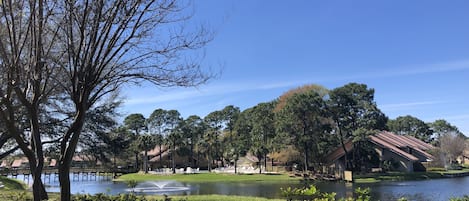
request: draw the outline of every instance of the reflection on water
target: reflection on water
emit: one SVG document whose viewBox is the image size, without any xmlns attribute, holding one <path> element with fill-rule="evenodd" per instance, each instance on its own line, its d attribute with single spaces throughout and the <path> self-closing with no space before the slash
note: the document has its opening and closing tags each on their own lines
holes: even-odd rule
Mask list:
<svg viewBox="0 0 469 201">
<path fill-rule="evenodd" d="M 125 190 L 128 192 L 140 193 L 147 194 L 182 194 L 191 190 L 191 187 L 186 184 L 185 185 L 179 182 L 173 181 L 148 181 L 140 183 L 134 187 L 130 187 Z"/>
<path fill-rule="evenodd" d="M 439 201 L 448 200 L 453 197 L 461 197 L 465 195 L 469 195 L 469 177 L 462 177 L 460 178 L 437 179 L 431 180 L 395 182 L 385 182 L 374 184 L 354 184 L 338 182 L 334 183 L 314 183 L 321 192 L 336 192 L 338 197 L 349 197 L 353 195 L 354 189 L 361 187 L 367 187 L 371 188 L 372 200 L 391 201 L 403 197 L 416 201 L 428 201 L 426 200 Z M 170 181 L 164 184 L 159 183 L 151 189 L 142 193 L 149 194 L 174 194 L 181 195 L 214 194 L 237 195 L 254 196 L 272 198 L 280 198 L 279 189 L 291 186 L 294 187 L 299 187 L 303 184 L 259 183 L 225 183 L 221 182 L 215 183 L 182 183 L 176 182 L 172 185 L 178 190 L 170 192 L 163 189 L 169 186 Z M 109 177 L 99 176 L 95 178 L 85 178 L 71 182 L 72 193 L 87 193 L 91 194 L 102 193 L 112 194 L 125 193 L 129 191 L 129 187 L 124 182 L 112 182 Z M 48 192 L 59 192 L 59 187 L 58 178 L 44 179 Z M 19 175 L 16 179 L 28 182 L 28 180 Z M 163 190 L 154 190 L 161 187 Z M 29 179 L 30 183 L 33 180 Z"/>
</svg>

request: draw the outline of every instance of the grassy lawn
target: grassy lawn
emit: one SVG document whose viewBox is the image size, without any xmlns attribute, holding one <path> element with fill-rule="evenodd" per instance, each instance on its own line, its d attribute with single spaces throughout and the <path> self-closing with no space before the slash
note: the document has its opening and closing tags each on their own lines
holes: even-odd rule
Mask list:
<svg viewBox="0 0 469 201">
<path fill-rule="evenodd" d="M 22 182 L 18 180 L 14 179 L 7 178 L 2 176 L 0 176 L 0 181 L 4 186 L 4 187 L 0 189 L 0 200 L 19 200 L 26 197 L 23 197 L 30 193 L 26 190 L 27 186 Z M 16 198 L 18 199 L 13 199 Z"/>
<path fill-rule="evenodd" d="M 237 196 L 217 195 L 192 195 L 190 196 L 169 196 L 175 201 L 181 200 L 194 201 L 241 201 L 239 200 L 246 201 L 283 201 L 286 199 L 272 199 L 256 197 L 242 196 Z M 159 196 L 147 196 L 147 198 L 158 200 L 162 200 L 163 197 Z"/>
<path fill-rule="evenodd" d="M 420 172 L 415 172 L 411 173 L 399 172 L 377 173 L 372 173 L 360 175 L 354 175 L 354 183 L 372 183 L 384 181 L 396 181 L 415 180 L 436 179 L 440 178 L 444 178 L 447 176 L 455 175 L 463 173 L 469 173 L 469 169 L 465 169 L 461 170 L 438 171 Z"/>
<path fill-rule="evenodd" d="M 169 196 L 173 201 L 177 201 L 181 200 L 186 201 L 237 201 L 241 200 L 246 201 L 283 201 L 286 199 L 271 199 L 258 197 L 240 196 L 215 195 L 191 195 L 189 196 Z M 14 201 L 18 200 L 19 201 L 32 200 L 32 193 L 28 191 L 23 190 L 21 191 L 17 190 L 13 191 L 0 191 L 0 200 L 9 200 Z M 163 201 L 165 197 L 158 195 L 146 195 L 145 198 L 150 201 Z M 49 201 L 59 201 L 61 196 L 57 193 L 49 193 Z"/>
<path fill-rule="evenodd" d="M 146 174 L 138 173 L 129 174 L 123 175 L 115 180 L 120 181 L 129 181 L 133 180 L 138 182 L 143 181 L 171 180 L 182 182 L 289 182 L 294 183 L 300 181 L 300 178 L 289 177 L 288 175 L 284 174 L 228 174 L 210 173 L 188 174 L 178 174 L 164 175 Z"/>
<path fill-rule="evenodd" d="M 20 181 L 15 179 L 11 179 L 6 177 L 0 176 L 0 182 L 3 183 L 4 187 L 5 188 L 0 189 L 0 191 L 21 190 L 25 190 L 27 187 L 24 183 Z"/>
<path fill-rule="evenodd" d="M 218 181 L 238 182 L 299 182 L 299 179 L 291 178 L 287 175 L 259 175 L 255 174 L 251 175 L 243 175 L 223 174 L 207 173 L 184 175 L 167 175 L 163 176 L 161 175 L 141 174 L 135 173 L 137 174 L 130 174 L 121 176 L 118 180 L 126 181 L 133 180 L 139 181 L 156 180 L 175 180 L 185 182 L 220 182 Z M 6 186 L 0 190 L 0 200 L 28 200 L 32 199 L 32 192 L 27 189 L 23 182 L 13 179 L 0 176 L 0 181 Z M 192 195 L 188 196 L 169 196 L 175 201 L 181 200 L 194 201 L 236 201 L 240 200 L 247 201 L 279 201 L 285 199 L 270 199 L 257 197 L 241 196 L 215 195 Z M 163 200 L 164 196 L 154 195 L 147 195 L 146 198 L 150 200 Z M 59 200 L 59 193 L 49 193 L 50 200 L 53 201 Z"/>
</svg>

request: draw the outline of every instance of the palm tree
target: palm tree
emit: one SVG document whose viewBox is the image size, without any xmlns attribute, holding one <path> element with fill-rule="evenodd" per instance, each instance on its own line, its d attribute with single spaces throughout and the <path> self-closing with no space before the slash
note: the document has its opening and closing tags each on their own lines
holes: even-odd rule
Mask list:
<svg viewBox="0 0 469 201">
<path fill-rule="evenodd" d="M 155 136 L 154 135 L 147 134 L 143 135 L 138 136 L 137 141 L 137 146 L 144 149 L 144 172 L 147 173 L 148 173 L 148 151 L 152 150 L 156 145 L 157 144 L 157 140 Z"/>
</svg>

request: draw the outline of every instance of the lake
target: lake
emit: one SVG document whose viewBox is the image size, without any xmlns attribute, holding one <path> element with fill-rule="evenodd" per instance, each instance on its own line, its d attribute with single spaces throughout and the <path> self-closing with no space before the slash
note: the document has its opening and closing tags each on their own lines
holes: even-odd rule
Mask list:
<svg viewBox="0 0 469 201">
<path fill-rule="evenodd" d="M 139 193 L 152 194 L 187 195 L 210 194 L 239 195 L 264 197 L 271 198 L 280 198 L 279 189 L 289 187 L 287 186 L 300 187 L 302 184 L 260 183 L 185 183 L 170 181 L 140 184 L 134 189 L 130 189 L 124 182 L 113 182 L 103 176 L 99 176 L 95 179 L 86 178 L 79 181 L 72 181 L 71 185 L 72 193 L 87 193 L 91 194 L 102 193 L 113 194 L 124 193 L 132 191 Z M 428 180 L 416 181 L 390 182 L 384 182 L 372 184 L 353 184 L 340 182 L 314 183 L 321 192 L 336 192 L 338 197 L 351 196 L 355 188 L 362 187 L 367 187 L 371 188 L 372 200 L 390 201 L 394 201 L 401 197 L 405 197 L 410 200 L 421 201 L 426 201 L 430 200 L 439 201 L 444 201 L 448 200 L 452 197 L 461 197 L 466 194 L 469 195 L 469 177 L 462 177 L 458 178 L 452 178 Z M 59 184 L 56 178 L 45 181 L 48 192 L 59 192 Z M 21 175 L 17 179 L 27 181 Z"/>
</svg>

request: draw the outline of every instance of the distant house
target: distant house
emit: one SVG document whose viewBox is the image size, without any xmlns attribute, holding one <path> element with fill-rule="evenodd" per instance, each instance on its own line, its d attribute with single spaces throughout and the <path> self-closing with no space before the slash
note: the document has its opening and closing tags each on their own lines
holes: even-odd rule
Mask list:
<svg viewBox="0 0 469 201">
<path fill-rule="evenodd" d="M 27 158 L 25 157 L 23 157 L 19 159 L 15 159 L 11 165 L 11 168 L 17 169 L 28 168 L 29 163 Z"/>
<path fill-rule="evenodd" d="M 90 155 L 76 154 L 75 154 L 72 159 L 72 167 L 84 168 L 93 167 L 94 167 L 101 164 L 96 158 Z M 52 159 L 51 162 L 52 164 Z"/>
<path fill-rule="evenodd" d="M 387 131 L 383 131 L 379 133 L 368 137 L 367 141 L 372 145 L 378 156 L 380 161 L 393 161 L 396 170 L 407 172 L 411 172 L 419 170 L 425 170 L 424 163 L 432 161 L 434 158 L 428 151 L 435 148 L 431 145 L 411 136 L 398 135 Z M 328 173 L 333 173 L 339 177 L 343 177 L 343 172 L 345 169 L 345 153 L 344 148 L 340 146 L 329 154 L 326 157 Z M 353 147 L 353 142 L 350 140 L 343 145 L 349 154 L 352 151 Z"/>
<path fill-rule="evenodd" d="M 48 166 L 50 168 L 56 167 L 57 165 L 57 160 L 55 159 L 50 159 Z"/>
<path fill-rule="evenodd" d="M 0 165 L 0 169 L 2 169 L 9 168 L 9 164 L 7 160 L 3 160 L 1 164 Z"/>
</svg>

